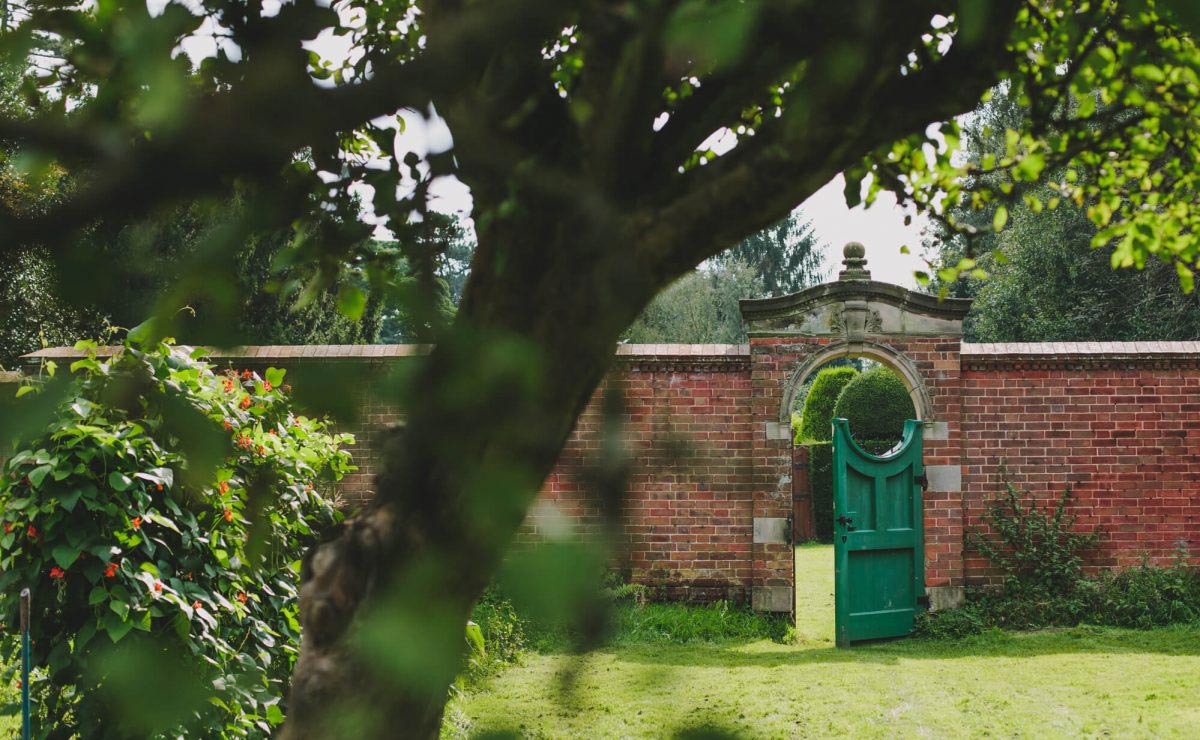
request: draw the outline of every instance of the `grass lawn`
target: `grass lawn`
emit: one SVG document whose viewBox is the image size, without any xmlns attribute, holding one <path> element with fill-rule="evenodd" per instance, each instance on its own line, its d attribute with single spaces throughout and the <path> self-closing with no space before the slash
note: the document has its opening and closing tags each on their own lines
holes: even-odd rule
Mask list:
<svg viewBox="0 0 1200 740">
<path fill-rule="evenodd" d="M 1200 627 L 1139 631 L 1086 627 L 1030 633 L 994 633 L 955 642 L 900 640 L 840 650 L 833 647 L 832 547 L 798 547 L 798 644 L 783 645 L 767 641 L 680 645 L 623 643 L 580 658 L 535 653 L 489 682 L 485 690 L 454 700 L 449 715 L 471 734 L 496 731 L 535 737 L 655 737 L 698 734 L 705 729 L 744 737 L 928 735 L 938 737 L 980 735 L 1036 737 L 1116 736 L 1195 736 L 1200 726 Z"/>
</svg>

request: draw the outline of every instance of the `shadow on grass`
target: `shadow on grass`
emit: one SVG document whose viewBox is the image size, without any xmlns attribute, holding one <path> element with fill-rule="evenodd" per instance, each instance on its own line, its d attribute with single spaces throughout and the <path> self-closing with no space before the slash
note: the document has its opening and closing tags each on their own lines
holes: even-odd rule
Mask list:
<svg viewBox="0 0 1200 740">
<path fill-rule="evenodd" d="M 1200 626 L 1174 627 L 1143 631 L 1089 626 L 1021 633 L 996 630 L 976 637 L 947 641 L 912 638 L 880 642 L 843 649 L 779 645 L 762 647 L 762 643 L 733 642 L 717 644 L 624 644 L 600 649 L 599 653 L 619 653 L 621 661 L 653 665 L 708 667 L 774 667 L 837 663 L 890 665 L 901 661 L 1031 657 L 1040 655 L 1099 654 L 1152 654 L 1190 656 L 1200 655 Z"/>
</svg>

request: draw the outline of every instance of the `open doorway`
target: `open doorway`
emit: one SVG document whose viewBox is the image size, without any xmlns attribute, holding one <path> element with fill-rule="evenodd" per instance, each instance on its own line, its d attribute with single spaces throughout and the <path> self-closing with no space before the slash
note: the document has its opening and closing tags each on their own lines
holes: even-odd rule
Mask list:
<svg viewBox="0 0 1200 740">
<path fill-rule="evenodd" d="M 791 409 L 795 470 L 795 562 L 796 630 L 802 641 L 834 644 L 834 556 L 832 419 L 847 418 L 854 441 L 867 453 L 884 456 L 902 442 L 905 421 L 920 416 L 912 400 L 912 389 L 900 373 L 868 357 L 841 356 L 811 368 L 806 377 L 798 378 Z"/>
</svg>

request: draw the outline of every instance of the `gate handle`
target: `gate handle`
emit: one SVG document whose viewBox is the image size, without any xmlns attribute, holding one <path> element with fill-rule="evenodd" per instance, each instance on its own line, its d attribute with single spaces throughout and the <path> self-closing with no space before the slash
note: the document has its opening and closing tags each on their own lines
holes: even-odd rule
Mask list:
<svg viewBox="0 0 1200 740">
<path fill-rule="evenodd" d="M 855 531 L 855 527 L 851 526 L 853 522 L 853 518 L 842 515 L 838 517 L 837 522 L 841 525 L 845 527 L 847 531 Z"/>
</svg>

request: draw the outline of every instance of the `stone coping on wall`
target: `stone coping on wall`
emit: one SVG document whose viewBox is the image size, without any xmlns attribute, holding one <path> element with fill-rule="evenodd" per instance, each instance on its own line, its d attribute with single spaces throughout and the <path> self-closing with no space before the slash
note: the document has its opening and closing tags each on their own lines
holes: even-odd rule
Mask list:
<svg viewBox="0 0 1200 740">
<path fill-rule="evenodd" d="M 1113 368 L 1152 365 L 1177 366 L 1182 363 L 1190 366 L 1200 364 L 1200 341 L 1136 341 L 1132 342 L 1048 342 L 1026 343 L 963 343 L 960 350 L 962 368 L 967 369 L 993 369 L 999 367 L 1010 367 L 1014 369 L 1041 369 L 1083 367 L 1100 367 Z"/>
<path fill-rule="evenodd" d="M 432 344 L 374 344 L 370 345 L 257 345 L 226 348 L 209 348 L 207 358 L 214 360 L 235 360 L 254 363 L 274 361 L 381 361 L 426 355 L 432 350 Z M 749 361 L 750 349 L 748 344 L 661 344 L 621 344 L 616 347 L 615 359 L 622 362 L 647 363 L 743 363 Z M 69 361 L 86 357 L 89 351 L 69 347 L 50 347 L 20 357 L 25 365 L 34 365 L 45 360 Z M 109 357 L 121 351 L 121 346 L 101 346 L 92 350 L 98 357 Z M 12 373 L 13 377 L 7 380 L 12 383 L 19 379 L 19 374 Z"/>
</svg>

